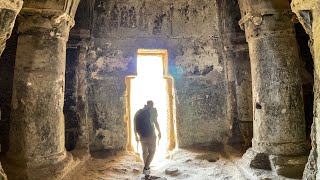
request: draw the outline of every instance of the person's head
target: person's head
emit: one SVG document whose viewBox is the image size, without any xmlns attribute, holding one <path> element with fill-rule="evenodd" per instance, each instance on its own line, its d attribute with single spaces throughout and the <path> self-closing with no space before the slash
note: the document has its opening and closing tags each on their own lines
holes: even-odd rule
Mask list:
<svg viewBox="0 0 320 180">
<path fill-rule="evenodd" d="M 147 101 L 147 107 L 152 108 L 154 104 L 152 100 L 148 100 L 150 101 Z"/>
</svg>

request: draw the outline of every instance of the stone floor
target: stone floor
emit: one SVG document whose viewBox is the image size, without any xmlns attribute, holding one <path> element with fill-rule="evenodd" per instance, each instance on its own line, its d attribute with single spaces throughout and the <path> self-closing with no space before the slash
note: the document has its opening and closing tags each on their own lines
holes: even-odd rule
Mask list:
<svg viewBox="0 0 320 180">
<path fill-rule="evenodd" d="M 225 159 L 218 153 L 194 152 L 186 150 L 177 150 L 167 157 L 168 158 L 159 163 L 151 165 L 152 175 L 160 177 L 170 179 L 238 179 L 236 180 L 247 179 L 242 174 L 234 161 Z M 143 168 L 143 164 L 137 155 L 132 153 L 124 153 L 124 152 L 115 156 L 104 158 L 103 155 L 94 155 L 95 158 L 91 158 L 86 165 L 73 179 L 76 180 L 92 180 L 137 179 L 143 179 L 141 175 L 141 169 Z M 173 175 L 167 175 L 164 171 L 168 168 L 177 168 L 179 171 Z"/>
<path fill-rule="evenodd" d="M 257 179 L 272 180 L 277 179 L 281 180 L 286 178 L 277 177 L 274 175 L 264 171 L 248 171 L 244 170 L 239 160 L 240 156 L 233 156 L 212 152 L 211 153 L 205 152 L 185 150 L 177 150 L 168 155 L 166 159 L 156 164 L 152 164 L 151 169 L 151 174 L 160 180 L 163 179 L 173 180 L 177 179 L 196 180 L 246 180 Z M 103 157 L 103 155 L 94 155 L 87 163 L 71 180 L 132 180 L 145 179 L 141 174 L 143 165 L 138 155 L 128 152 L 122 152 L 115 156 Z M 178 172 L 171 175 L 164 173 L 167 168 L 172 169 L 178 169 Z"/>
</svg>

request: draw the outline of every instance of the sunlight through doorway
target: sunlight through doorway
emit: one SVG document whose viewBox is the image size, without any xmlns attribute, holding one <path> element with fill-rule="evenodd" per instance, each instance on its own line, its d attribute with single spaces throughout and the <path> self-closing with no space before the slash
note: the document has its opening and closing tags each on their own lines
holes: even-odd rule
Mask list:
<svg viewBox="0 0 320 180">
<path fill-rule="evenodd" d="M 157 142 L 157 149 L 152 165 L 158 164 L 161 160 L 165 159 L 169 151 L 175 147 L 175 143 L 173 103 L 173 81 L 171 77 L 167 76 L 167 51 L 163 50 L 138 50 L 137 63 L 137 76 L 131 76 L 127 77 L 127 104 L 128 106 L 127 110 L 129 114 L 130 123 L 129 128 L 129 147 L 136 152 L 140 153 L 140 157 L 142 154 L 141 144 L 136 142 L 133 129 L 133 122 L 135 113 L 140 109 L 142 109 L 148 100 L 152 100 L 154 102 L 154 106 L 157 110 L 158 114 L 158 121 L 162 134 L 162 138 L 159 143 Z"/>
</svg>

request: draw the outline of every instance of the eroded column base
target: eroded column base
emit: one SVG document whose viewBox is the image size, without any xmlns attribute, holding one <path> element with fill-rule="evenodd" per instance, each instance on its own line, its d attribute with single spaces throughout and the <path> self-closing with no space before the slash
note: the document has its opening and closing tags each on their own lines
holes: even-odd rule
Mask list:
<svg viewBox="0 0 320 180">
<path fill-rule="evenodd" d="M 262 152 L 268 154 L 280 155 L 285 156 L 291 156 L 292 154 L 299 155 L 305 155 L 309 153 L 311 147 L 310 146 L 307 141 L 294 142 L 288 143 L 279 143 L 265 142 L 257 141 L 254 139 L 252 139 L 252 146 L 254 151 L 258 152 Z"/>
<path fill-rule="evenodd" d="M 6 174 L 5 174 L 3 169 L 2 168 L 1 163 L 0 166 L 0 180 L 7 180 L 7 178 Z"/>
<path fill-rule="evenodd" d="M 88 153 L 84 152 L 84 153 L 80 155 L 78 153 L 75 158 L 71 153 L 67 153 L 67 157 L 62 161 L 56 164 L 49 164 L 47 165 L 34 168 L 23 167 L 12 164 L 9 162 L 5 162 L 3 163 L 4 169 L 5 169 L 9 179 L 18 179 L 39 180 L 44 180 L 42 179 L 51 180 L 57 180 L 64 179 L 70 175 L 68 174 L 74 173 L 77 168 L 78 170 L 79 166 L 79 165 L 83 165 L 86 160 L 90 157 Z"/>
<path fill-rule="evenodd" d="M 272 179 L 278 176 L 283 176 L 289 178 L 296 178 L 301 179 L 303 175 L 304 168 L 308 160 L 308 156 L 292 156 L 272 155 L 261 153 L 255 152 L 251 147 L 243 156 L 239 163 L 239 166 L 242 167 L 245 172 L 251 176 L 253 176 L 258 179 L 263 177 L 267 177 Z"/>
<path fill-rule="evenodd" d="M 301 179 L 302 178 L 306 163 L 308 162 L 308 156 L 290 157 L 288 157 L 271 155 L 269 157 L 271 164 L 272 170 L 278 174 L 279 175 L 290 178 L 297 178 Z"/>
</svg>

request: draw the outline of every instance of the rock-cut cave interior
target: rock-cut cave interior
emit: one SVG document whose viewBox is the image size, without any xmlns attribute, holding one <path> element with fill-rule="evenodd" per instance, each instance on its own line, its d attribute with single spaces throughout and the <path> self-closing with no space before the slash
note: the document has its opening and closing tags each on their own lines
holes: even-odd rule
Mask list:
<svg viewBox="0 0 320 180">
<path fill-rule="evenodd" d="M 320 0 L 0 0 L 0 180 L 134 180 L 147 179 L 170 180 L 289 180 L 294 179 L 315 180 L 320 179 L 320 147 L 320 67 Z"/>
</svg>

